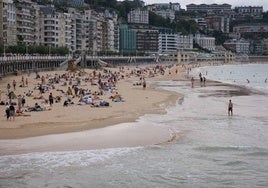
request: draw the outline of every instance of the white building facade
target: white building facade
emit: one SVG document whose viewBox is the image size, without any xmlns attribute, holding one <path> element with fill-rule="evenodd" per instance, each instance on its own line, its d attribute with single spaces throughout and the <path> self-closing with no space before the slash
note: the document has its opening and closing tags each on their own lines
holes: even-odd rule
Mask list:
<svg viewBox="0 0 268 188">
<path fill-rule="evenodd" d="M 146 24 L 149 24 L 149 14 L 148 10 L 135 9 L 137 10 L 133 10 L 128 13 L 128 23 Z"/>
<path fill-rule="evenodd" d="M 229 40 L 224 43 L 224 46 L 230 49 L 236 50 L 234 51 L 237 53 L 246 54 L 250 53 L 250 42 L 244 39 L 231 39 L 233 40 Z"/>
<path fill-rule="evenodd" d="M 215 45 L 215 39 L 214 37 L 202 36 L 199 34 L 198 33 L 195 37 L 195 42 L 201 47 L 210 51 L 215 51 L 216 46 Z"/>
<path fill-rule="evenodd" d="M 185 36 L 187 35 L 174 34 L 160 33 L 159 36 L 159 53 L 165 53 L 174 52 L 180 49 L 193 49 L 193 36 L 191 35 Z"/>
</svg>

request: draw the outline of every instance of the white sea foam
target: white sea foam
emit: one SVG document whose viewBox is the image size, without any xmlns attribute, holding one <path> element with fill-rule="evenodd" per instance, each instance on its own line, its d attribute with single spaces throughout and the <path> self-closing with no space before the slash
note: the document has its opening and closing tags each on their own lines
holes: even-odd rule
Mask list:
<svg viewBox="0 0 268 188">
<path fill-rule="evenodd" d="M 77 166 L 84 166 L 95 165 L 107 162 L 113 159 L 126 154 L 140 149 L 140 146 L 135 148 L 114 148 L 110 149 L 90 150 L 79 151 L 61 152 L 52 152 L 34 153 L 15 155 L 4 156 L 0 156 L 0 176 L 4 176 L 4 174 L 8 174 L 9 172 L 13 172 L 22 169 L 26 170 L 30 170 L 37 169 L 35 170 L 46 169 L 50 169 L 48 170 L 59 168 L 65 168 Z"/>
</svg>

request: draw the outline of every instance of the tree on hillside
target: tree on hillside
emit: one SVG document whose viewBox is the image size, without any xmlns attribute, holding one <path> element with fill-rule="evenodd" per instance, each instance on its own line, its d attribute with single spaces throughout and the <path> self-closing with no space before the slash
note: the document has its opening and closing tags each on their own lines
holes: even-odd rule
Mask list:
<svg viewBox="0 0 268 188">
<path fill-rule="evenodd" d="M 149 14 L 149 24 L 154 26 L 161 27 L 168 27 L 170 26 L 170 22 L 169 22 L 161 16 L 158 15 L 153 12 L 150 11 Z"/>
<path fill-rule="evenodd" d="M 92 8 L 102 7 L 115 8 L 116 8 L 117 4 L 117 0 L 85 0 L 85 3 L 89 4 L 89 6 L 90 4 Z"/>
<path fill-rule="evenodd" d="M 215 37 L 215 41 L 216 45 L 223 45 L 223 44 L 226 40 L 230 39 L 227 35 L 220 31 L 218 31 L 214 30 L 212 36 Z"/>
</svg>

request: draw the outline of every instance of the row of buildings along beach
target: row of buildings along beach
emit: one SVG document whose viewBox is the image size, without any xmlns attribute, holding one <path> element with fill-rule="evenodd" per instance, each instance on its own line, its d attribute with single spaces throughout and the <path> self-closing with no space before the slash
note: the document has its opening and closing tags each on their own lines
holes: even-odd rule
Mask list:
<svg viewBox="0 0 268 188">
<path fill-rule="evenodd" d="M 71 53 L 80 52 L 89 52 L 93 55 L 98 52 L 142 52 L 152 55 L 161 55 L 165 54 L 166 59 L 176 56 L 177 58 L 187 56 L 194 50 L 194 44 L 198 45 L 202 48 L 214 54 L 223 53 L 219 56 L 229 57 L 226 59 L 233 59 L 235 55 L 225 55 L 227 54 L 233 54 L 229 51 L 239 54 L 248 54 L 253 53 L 262 55 L 268 53 L 268 40 L 263 38 L 253 41 L 244 39 L 243 36 L 248 33 L 252 33 L 256 34 L 268 32 L 268 24 L 248 24 L 238 25 L 234 27 L 232 33 L 230 30 L 230 20 L 242 20 L 249 16 L 256 20 L 261 19 L 264 7 L 260 6 L 253 7 L 249 6 L 232 8 L 230 4 L 199 4 L 201 5 L 192 4 L 186 5 L 187 11 L 204 13 L 205 17 L 184 18 L 187 19 L 193 19 L 204 32 L 185 35 L 181 33 L 174 33 L 171 29 L 159 27 L 154 27 L 149 25 L 149 12 L 151 11 L 171 21 L 175 20 L 176 12 L 183 11 L 178 3 L 168 3 L 145 5 L 141 8 L 132 10 L 128 12 L 127 23 L 120 20 L 115 10 L 106 8 L 101 8 L 97 10 L 92 9 L 81 0 L 65 0 L 71 6 L 63 11 L 58 9 L 52 4 L 43 4 L 39 1 L 33 2 L 29 0 L 0 0 L 0 44 L 5 47 L 15 45 L 22 43 L 26 45 L 41 45 L 55 47 L 66 47 Z M 230 37 L 230 40 L 225 41 L 223 47 L 217 47 L 214 37 L 205 35 L 212 31 L 218 31 L 223 33 Z"/>
</svg>

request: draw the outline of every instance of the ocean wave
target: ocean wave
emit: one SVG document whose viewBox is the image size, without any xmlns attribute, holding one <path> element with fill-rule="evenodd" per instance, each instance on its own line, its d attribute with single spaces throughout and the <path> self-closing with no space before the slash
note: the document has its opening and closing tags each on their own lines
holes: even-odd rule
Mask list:
<svg viewBox="0 0 268 188">
<path fill-rule="evenodd" d="M 115 148 L 111 149 L 91 150 L 80 151 L 60 152 L 55 152 L 33 153 L 17 155 L 1 156 L 0 159 L 0 178 L 7 175 L 11 172 L 15 172 L 17 168 L 17 170 L 31 170 L 50 169 L 48 170 L 59 168 L 63 168 L 77 166 L 84 166 L 95 165 L 103 163 L 110 161 L 114 158 L 122 156 L 135 151 L 143 147 L 138 147 L 134 148 Z"/>
<path fill-rule="evenodd" d="M 235 151 L 240 152 L 246 152 L 247 155 L 251 153 L 252 154 L 261 154 L 268 155 L 268 150 L 264 148 L 255 147 L 247 146 L 203 146 L 195 148 L 195 150 L 201 151 L 209 153 L 220 152 L 231 152 Z"/>
</svg>

